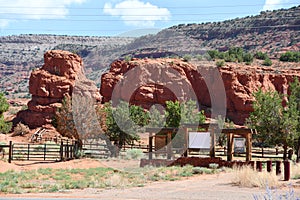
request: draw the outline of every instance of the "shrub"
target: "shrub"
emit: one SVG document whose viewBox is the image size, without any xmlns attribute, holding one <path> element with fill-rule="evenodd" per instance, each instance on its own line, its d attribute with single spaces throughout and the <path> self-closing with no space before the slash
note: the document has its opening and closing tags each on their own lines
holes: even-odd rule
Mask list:
<svg viewBox="0 0 300 200">
<path fill-rule="evenodd" d="M 210 58 L 214 60 L 214 59 L 219 58 L 219 51 L 217 50 L 210 50 L 206 52 L 208 53 L 207 54 L 211 57 Z"/>
<path fill-rule="evenodd" d="M 184 62 L 188 62 L 191 61 L 192 57 L 191 55 L 187 54 L 183 56 L 183 60 Z"/>
<path fill-rule="evenodd" d="M 217 62 L 216 60 L 216 65 L 217 67 L 221 67 L 225 65 L 225 61 L 223 60 L 218 60 Z"/>
<path fill-rule="evenodd" d="M 299 62 L 300 60 L 300 52 L 293 52 L 289 51 L 283 54 L 281 54 L 280 59 L 280 61 L 287 62 Z"/>
<path fill-rule="evenodd" d="M 271 66 L 272 65 L 272 61 L 268 58 L 266 58 L 262 64 L 265 66 Z"/>
<path fill-rule="evenodd" d="M 13 132 L 12 136 L 16 136 L 23 135 L 30 133 L 30 130 L 28 126 L 23 124 L 20 122 L 19 122 L 14 129 L 14 134 Z"/>
<path fill-rule="evenodd" d="M 256 59 L 262 60 L 266 60 L 268 57 L 268 55 L 267 54 L 260 51 L 259 51 L 255 53 L 254 56 Z"/>
<path fill-rule="evenodd" d="M 284 192 L 284 194 L 279 194 L 278 190 L 274 189 L 273 191 L 268 185 L 266 188 L 266 193 L 263 195 L 258 195 L 254 194 L 253 196 L 254 200 L 260 200 L 258 199 L 267 200 L 283 200 L 281 199 L 290 200 L 295 200 L 300 198 L 298 197 L 296 197 L 295 194 L 294 190 L 290 185 L 288 191 Z"/>
<path fill-rule="evenodd" d="M 12 127 L 12 123 L 11 122 L 7 122 L 5 121 L 3 116 L 0 116 L 0 133 L 4 133 L 5 134 L 10 132 Z"/>
<path fill-rule="evenodd" d="M 198 61 L 202 61 L 203 60 L 203 56 L 198 54 L 198 55 L 195 56 Z"/>
<path fill-rule="evenodd" d="M 253 55 L 250 53 L 244 53 L 243 56 L 243 61 L 247 63 L 249 63 L 253 62 Z"/>
<path fill-rule="evenodd" d="M 192 171 L 193 174 L 212 174 L 213 173 L 212 169 L 207 168 L 203 167 L 194 167 Z"/>
<path fill-rule="evenodd" d="M 129 159 L 139 159 L 143 157 L 143 151 L 140 149 L 130 149 L 126 150 L 126 158 Z"/>
<path fill-rule="evenodd" d="M 128 62 L 131 61 L 132 57 L 130 55 L 126 55 L 124 59 L 127 63 Z"/>
</svg>

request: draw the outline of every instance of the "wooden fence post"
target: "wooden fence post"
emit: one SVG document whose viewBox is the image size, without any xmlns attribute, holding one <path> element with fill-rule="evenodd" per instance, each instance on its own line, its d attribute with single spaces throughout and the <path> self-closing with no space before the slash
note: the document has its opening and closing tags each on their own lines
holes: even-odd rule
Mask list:
<svg viewBox="0 0 300 200">
<path fill-rule="evenodd" d="M 234 135 L 232 133 L 228 133 L 230 134 L 227 134 L 227 161 L 232 161 L 233 159 L 233 151 L 234 139 Z"/>
<path fill-rule="evenodd" d="M 63 141 L 61 141 L 60 150 L 60 161 L 63 161 Z"/>
<path fill-rule="evenodd" d="M 153 138 L 152 134 L 150 134 L 149 141 L 149 160 L 152 160 L 152 156 L 153 142 Z"/>
<path fill-rule="evenodd" d="M 167 135 L 167 159 L 171 159 L 172 157 L 172 132 L 168 132 Z"/>
<path fill-rule="evenodd" d="M 289 181 L 290 177 L 290 162 L 288 161 L 284 161 L 284 181 Z"/>
<path fill-rule="evenodd" d="M 252 137 L 251 133 L 247 133 L 246 138 L 246 161 L 251 161 L 252 157 Z"/>
<path fill-rule="evenodd" d="M 76 140 L 75 139 L 73 151 L 74 158 L 77 158 L 78 146 L 78 141 Z"/>
<path fill-rule="evenodd" d="M 215 158 L 215 142 L 216 144 L 215 139 L 215 135 L 214 128 L 212 128 L 210 132 L 211 142 L 210 152 L 210 156 L 211 158 Z"/>
<path fill-rule="evenodd" d="M 276 175 L 280 175 L 281 173 L 281 161 L 276 161 Z"/>
<path fill-rule="evenodd" d="M 256 170 L 260 172 L 262 172 L 262 162 L 260 161 L 256 161 Z"/>
<path fill-rule="evenodd" d="M 44 162 L 46 159 L 46 144 L 44 144 Z"/>
<path fill-rule="evenodd" d="M 267 161 L 267 172 L 271 172 L 272 170 L 272 161 Z"/>
<path fill-rule="evenodd" d="M 65 158 L 68 159 L 69 157 L 69 152 L 68 145 L 69 147 L 68 141 L 67 139 L 67 144 L 65 146 Z"/>
<path fill-rule="evenodd" d="M 11 163 L 12 159 L 12 149 L 13 151 L 12 147 L 13 149 L 12 142 L 11 140 L 9 143 L 9 157 L 8 162 Z"/>
<path fill-rule="evenodd" d="M 28 148 L 27 151 L 27 160 L 29 160 L 30 156 L 30 144 L 28 144 L 27 147 Z"/>
</svg>

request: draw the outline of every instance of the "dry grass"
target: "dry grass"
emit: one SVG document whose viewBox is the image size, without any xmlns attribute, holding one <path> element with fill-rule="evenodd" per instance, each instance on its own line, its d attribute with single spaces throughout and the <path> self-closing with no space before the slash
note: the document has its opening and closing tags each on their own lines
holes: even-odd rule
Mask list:
<svg viewBox="0 0 300 200">
<path fill-rule="evenodd" d="M 300 179 L 300 164 L 298 163 L 294 163 L 296 164 L 291 163 L 291 178 L 294 179 Z"/>
<path fill-rule="evenodd" d="M 268 187 L 273 188 L 279 186 L 279 177 L 276 176 L 275 173 L 269 173 L 265 171 L 261 172 L 258 172 L 254 170 L 249 166 L 245 166 L 243 167 L 234 169 L 235 175 L 232 181 L 235 184 L 242 187 L 255 187 L 264 188 Z"/>
<path fill-rule="evenodd" d="M 112 174 L 112 176 L 108 179 L 105 180 L 105 184 L 107 188 L 113 187 L 124 188 L 130 184 L 127 178 L 126 178 L 121 174 L 115 173 L 117 174 Z"/>
</svg>

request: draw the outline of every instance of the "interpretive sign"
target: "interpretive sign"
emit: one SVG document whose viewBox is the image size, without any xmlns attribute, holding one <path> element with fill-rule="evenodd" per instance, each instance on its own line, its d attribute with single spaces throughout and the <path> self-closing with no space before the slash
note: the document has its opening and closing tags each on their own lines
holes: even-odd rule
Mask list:
<svg viewBox="0 0 300 200">
<path fill-rule="evenodd" d="M 210 149 L 211 143 L 211 139 L 210 132 L 189 132 L 188 137 L 188 148 L 193 149 Z"/>
</svg>

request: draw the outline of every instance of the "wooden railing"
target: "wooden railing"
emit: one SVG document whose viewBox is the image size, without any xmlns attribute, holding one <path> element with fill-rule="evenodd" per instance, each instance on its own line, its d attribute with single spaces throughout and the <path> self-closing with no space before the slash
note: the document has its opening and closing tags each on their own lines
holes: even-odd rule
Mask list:
<svg viewBox="0 0 300 200">
<path fill-rule="evenodd" d="M 0 145 L 0 148 L 4 149 L 8 149 L 8 161 L 10 164 L 12 160 L 16 160 L 23 161 L 27 160 L 34 161 L 60 161 L 69 160 L 75 158 L 75 155 L 78 148 L 78 144 L 77 142 L 73 143 L 68 143 L 64 144 L 62 141 L 60 144 L 49 144 L 45 143 L 43 144 L 21 143 L 13 143 L 11 140 L 8 145 Z"/>
</svg>

